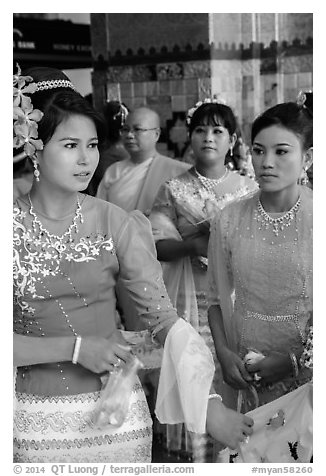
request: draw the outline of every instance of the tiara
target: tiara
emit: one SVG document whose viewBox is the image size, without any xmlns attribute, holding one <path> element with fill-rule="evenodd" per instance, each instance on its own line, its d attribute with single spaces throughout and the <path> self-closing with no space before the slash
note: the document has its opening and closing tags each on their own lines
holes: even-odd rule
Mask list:
<svg viewBox="0 0 326 476">
<path fill-rule="evenodd" d="M 13 147 L 16 149 L 23 147 L 24 156 L 34 157 L 36 151 L 44 149 L 42 140 L 38 139 L 38 122 L 43 118 L 43 114 L 39 109 L 34 109 L 30 98 L 24 94 L 31 94 L 35 92 L 37 87 L 31 76 L 22 76 L 20 67 L 17 62 L 17 73 L 13 77 L 13 117 L 14 121 L 13 128 Z M 23 158 L 22 154 L 19 154 L 20 158 Z"/>
<path fill-rule="evenodd" d="M 215 97 L 213 98 L 206 98 L 202 101 L 197 102 L 194 107 L 190 108 L 187 113 L 186 122 L 189 126 L 193 115 L 198 108 L 205 104 L 220 104 L 227 105 L 225 100 L 223 98 L 219 97 Z"/>
<path fill-rule="evenodd" d="M 64 88 L 69 88 L 75 91 L 77 91 L 77 90 L 73 84 L 68 80 L 64 80 L 60 79 L 62 80 L 50 80 L 38 82 L 36 84 L 36 88 L 34 92 L 51 89 L 63 87 Z"/>
</svg>

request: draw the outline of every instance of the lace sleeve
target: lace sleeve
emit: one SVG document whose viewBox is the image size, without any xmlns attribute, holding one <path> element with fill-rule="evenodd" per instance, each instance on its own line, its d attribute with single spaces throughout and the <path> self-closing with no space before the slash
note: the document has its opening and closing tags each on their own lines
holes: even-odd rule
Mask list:
<svg viewBox="0 0 326 476">
<path fill-rule="evenodd" d="M 160 187 L 159 191 L 157 195 L 152 209 L 152 213 L 160 213 L 166 215 L 172 222 L 176 227 L 177 221 L 177 216 L 174 198 L 171 192 L 170 185 L 170 180 Z"/>
<path fill-rule="evenodd" d="M 122 283 L 128 291 L 130 297 L 134 303 L 138 314 L 143 321 L 152 333 L 155 334 L 165 327 L 169 328 L 177 321 L 178 317 L 176 311 L 173 307 L 168 296 L 163 280 L 161 266 L 156 257 L 156 251 L 149 220 L 139 211 L 134 211 L 129 214 L 124 224 L 117 240 L 117 257 L 119 262 L 120 272 L 120 279 Z"/>
</svg>

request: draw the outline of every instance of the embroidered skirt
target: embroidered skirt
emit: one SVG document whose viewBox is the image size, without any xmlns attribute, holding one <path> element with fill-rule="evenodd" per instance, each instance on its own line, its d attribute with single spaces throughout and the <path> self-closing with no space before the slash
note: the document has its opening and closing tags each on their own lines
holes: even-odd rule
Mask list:
<svg viewBox="0 0 326 476">
<path fill-rule="evenodd" d="M 128 415 L 122 426 L 117 429 L 110 427 L 99 428 L 93 423 L 94 408 L 99 398 L 100 392 L 63 396 L 54 396 L 50 397 L 15 393 L 14 412 L 14 462 L 34 463 L 45 462 L 85 462 L 138 463 L 151 462 L 152 432 L 152 423 L 145 395 L 141 386 L 138 382 L 134 387 L 130 400 Z"/>
</svg>

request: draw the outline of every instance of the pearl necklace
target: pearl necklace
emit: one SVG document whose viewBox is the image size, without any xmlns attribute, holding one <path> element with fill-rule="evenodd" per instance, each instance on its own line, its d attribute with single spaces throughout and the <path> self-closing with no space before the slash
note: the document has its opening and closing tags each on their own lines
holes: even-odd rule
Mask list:
<svg viewBox="0 0 326 476">
<path fill-rule="evenodd" d="M 289 226 L 293 220 L 300 206 L 301 200 L 300 196 L 297 201 L 292 208 L 283 215 L 279 217 L 275 218 L 271 217 L 264 209 L 261 203 L 260 199 L 258 199 L 258 203 L 257 208 L 255 211 L 255 217 L 256 221 L 260 224 L 259 229 L 260 230 L 263 228 L 267 230 L 271 225 L 273 228 L 273 233 L 278 237 L 279 232 L 283 230 L 284 228 Z"/>
<path fill-rule="evenodd" d="M 195 173 L 197 177 L 203 186 L 210 192 L 214 193 L 215 186 L 223 182 L 227 177 L 229 173 L 229 169 L 227 168 L 226 168 L 224 173 L 220 178 L 216 179 L 212 179 L 204 176 L 199 173 L 195 167 L 194 169 Z"/>
<path fill-rule="evenodd" d="M 78 233 L 78 229 L 77 222 L 83 223 L 84 220 L 81 211 L 81 206 L 78 195 L 77 198 L 77 205 L 73 221 L 68 228 L 61 236 L 57 235 L 51 233 L 44 227 L 34 211 L 33 205 L 31 199 L 30 194 L 28 194 L 29 204 L 30 202 L 30 208 L 29 212 L 33 219 L 32 224 L 33 232 L 40 237 L 44 235 L 47 237 L 51 244 L 55 244 L 55 247 L 61 257 L 61 253 L 67 248 L 64 244 L 65 238 L 68 237 L 67 242 L 70 243 L 73 241 L 72 236 L 72 232 Z"/>
</svg>

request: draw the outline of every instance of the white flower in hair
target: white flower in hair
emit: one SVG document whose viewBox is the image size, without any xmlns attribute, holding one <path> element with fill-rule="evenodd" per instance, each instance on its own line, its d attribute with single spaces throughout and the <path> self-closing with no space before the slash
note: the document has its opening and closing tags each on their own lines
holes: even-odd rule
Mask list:
<svg viewBox="0 0 326 476">
<path fill-rule="evenodd" d="M 43 150 L 43 142 L 38 137 L 38 122 L 43 118 L 43 114 L 39 109 L 34 109 L 30 97 L 24 95 L 36 92 L 36 84 L 31 76 L 22 76 L 20 67 L 17 63 L 17 73 L 13 78 L 13 117 L 14 121 L 13 128 L 14 135 L 13 140 L 13 148 L 23 148 L 26 155 L 31 157 L 35 154 L 36 150 Z"/>
<path fill-rule="evenodd" d="M 306 98 L 306 93 L 312 93 L 312 90 L 300 90 L 300 91 L 297 96 L 296 101 L 297 106 L 306 107 L 305 104 L 307 97 Z"/>
<path fill-rule="evenodd" d="M 206 98 L 202 101 L 197 102 L 194 107 L 190 108 L 187 113 L 187 116 L 186 121 L 189 126 L 190 123 L 193 115 L 198 108 L 205 104 L 210 104 L 208 103 L 215 104 L 220 104 L 227 105 L 226 101 L 218 94 L 213 96 L 215 97 L 211 98 Z"/>
<path fill-rule="evenodd" d="M 298 105 L 302 107 L 304 106 L 306 99 L 306 94 L 301 90 L 298 95 L 296 101 L 297 105 Z"/>
</svg>

